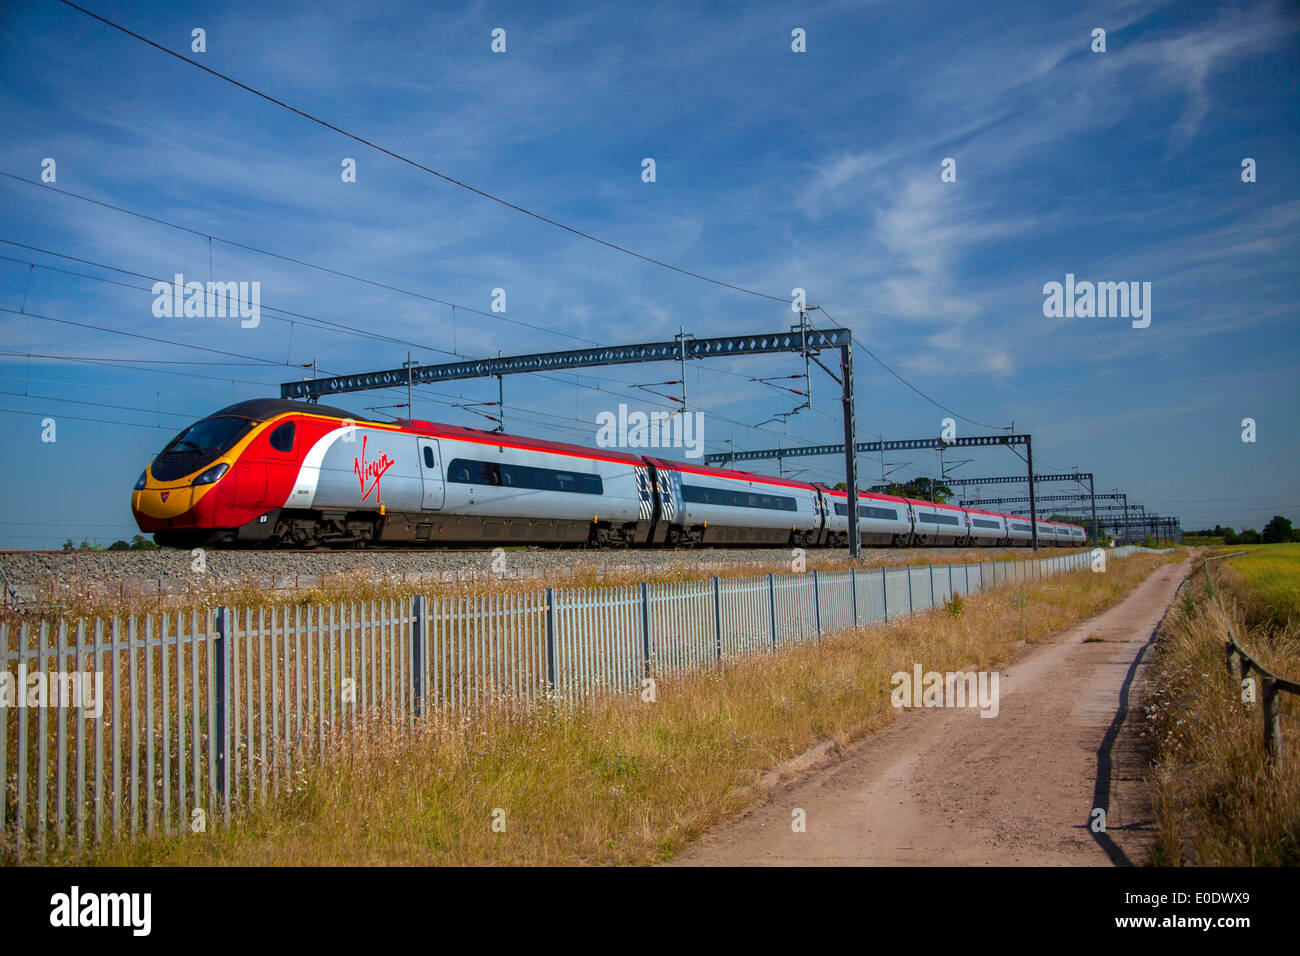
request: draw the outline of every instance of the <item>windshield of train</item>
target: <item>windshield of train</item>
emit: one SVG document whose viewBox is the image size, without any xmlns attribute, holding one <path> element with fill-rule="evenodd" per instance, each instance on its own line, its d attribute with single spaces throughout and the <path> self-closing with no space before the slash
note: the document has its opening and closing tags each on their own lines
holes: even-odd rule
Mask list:
<svg viewBox="0 0 1300 956">
<path fill-rule="evenodd" d="M 250 419 L 233 416 L 218 416 L 205 419 L 191 425 L 178 434 L 163 450 L 161 454 L 214 451 L 224 450 L 236 441 L 254 422 Z"/>
</svg>

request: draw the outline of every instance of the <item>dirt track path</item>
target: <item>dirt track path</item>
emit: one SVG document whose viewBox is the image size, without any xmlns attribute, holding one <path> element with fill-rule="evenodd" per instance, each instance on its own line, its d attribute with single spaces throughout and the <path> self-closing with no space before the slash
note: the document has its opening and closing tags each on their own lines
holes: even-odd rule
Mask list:
<svg viewBox="0 0 1300 956">
<path fill-rule="evenodd" d="M 1152 633 L 1191 564 L 1163 565 L 1116 606 L 1017 655 L 1000 670 L 1000 712 L 996 718 L 980 718 L 976 709 L 945 708 L 904 710 L 888 728 L 850 746 L 835 765 L 776 788 L 767 802 L 740 819 L 714 829 L 674 862 L 685 865 L 1119 865 L 1144 863 L 1152 840 L 1137 727 L 1140 722 L 1139 695 Z M 1093 807 L 1106 808 L 1106 833 L 1094 834 L 1088 827 Z M 806 832 L 792 832 L 793 809 L 806 811 Z"/>
</svg>

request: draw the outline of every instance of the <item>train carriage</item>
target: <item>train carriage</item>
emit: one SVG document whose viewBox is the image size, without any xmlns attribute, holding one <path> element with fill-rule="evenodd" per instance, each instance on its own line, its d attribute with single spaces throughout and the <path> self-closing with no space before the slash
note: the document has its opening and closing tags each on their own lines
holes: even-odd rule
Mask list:
<svg viewBox="0 0 1300 956">
<path fill-rule="evenodd" d="M 859 528 L 860 540 L 863 545 L 880 546 L 905 545 L 911 542 L 914 531 L 911 509 L 904 498 L 869 492 L 859 492 Z M 848 522 L 847 492 L 843 490 L 822 488 L 822 493 L 828 505 L 826 523 L 827 529 L 826 544 L 841 547 L 847 542 Z"/>
<path fill-rule="evenodd" d="M 1029 546 L 1032 542 L 1032 526 L 1027 518 L 1012 515 L 1006 516 L 1010 541 L 1011 546 Z"/>
<path fill-rule="evenodd" d="M 915 531 L 914 538 L 917 544 L 931 546 L 959 546 L 964 544 L 970 536 L 970 528 L 965 511 L 959 507 L 920 500 L 906 499 L 913 510 Z"/>
<path fill-rule="evenodd" d="M 975 546 L 1002 546 L 1010 543 L 1008 524 L 1009 518 L 1002 514 L 971 508 L 966 508 L 970 531 L 970 545 Z"/>
<path fill-rule="evenodd" d="M 434 513 L 419 516 L 431 529 L 416 535 L 415 540 L 498 541 L 502 542 L 591 544 L 599 546 L 630 546 L 648 543 L 652 516 L 648 469 L 643 459 L 611 450 L 601 450 L 418 421 L 404 421 L 402 426 L 421 433 L 422 465 L 430 472 L 441 472 L 444 484 L 443 500 Z"/>
<path fill-rule="evenodd" d="M 654 543 L 678 547 L 721 545 L 815 546 L 821 543 L 823 528 L 823 508 L 818 489 L 812 484 L 724 469 L 697 466 L 664 459 L 648 458 L 656 474 L 656 495 L 659 511 Z"/>
</svg>

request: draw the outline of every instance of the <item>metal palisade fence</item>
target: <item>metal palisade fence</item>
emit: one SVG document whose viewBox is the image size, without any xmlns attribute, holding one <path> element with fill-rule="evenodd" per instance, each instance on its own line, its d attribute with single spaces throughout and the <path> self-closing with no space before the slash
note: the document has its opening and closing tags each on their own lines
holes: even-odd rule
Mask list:
<svg viewBox="0 0 1300 956">
<path fill-rule="evenodd" d="M 643 679 L 677 676 L 854 626 L 869 625 L 945 604 L 951 597 L 1090 565 L 1090 551 L 1038 559 L 774 575 L 618 587 L 582 588 L 237 610 L 228 608 L 41 623 L 0 623 L 0 763 L 5 775 L 0 797 L 0 862 L 46 860 L 55 851 L 144 835 L 197 832 L 229 820 L 232 811 L 291 786 L 309 763 L 379 720 L 408 725 L 420 719 L 525 710 L 546 699 L 579 702 L 598 694 L 640 691 Z M 1139 549 L 1128 546 L 1107 552 L 1117 558 Z"/>
</svg>

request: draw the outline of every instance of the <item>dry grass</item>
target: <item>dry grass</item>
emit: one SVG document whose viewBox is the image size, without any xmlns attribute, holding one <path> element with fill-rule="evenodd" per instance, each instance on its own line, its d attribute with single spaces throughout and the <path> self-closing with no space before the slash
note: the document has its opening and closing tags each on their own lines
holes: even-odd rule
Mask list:
<svg viewBox="0 0 1300 956">
<path fill-rule="evenodd" d="M 1300 562 L 1290 561 L 1292 580 L 1284 583 L 1271 573 L 1264 596 L 1252 579 L 1220 561 L 1212 565 L 1214 586 L 1208 590 L 1199 567 L 1162 629 L 1150 680 L 1154 691 L 1146 709 L 1150 731 L 1157 745 L 1152 789 L 1160 840 L 1152 862 L 1162 865 L 1300 865 L 1300 698 L 1282 694 L 1283 767 L 1276 769 L 1265 761 L 1261 704 L 1243 704 L 1238 674 L 1225 668 L 1224 644 L 1232 636 L 1273 672 L 1293 680 L 1300 676 L 1300 636 L 1295 603 L 1300 581 Z M 1278 602 L 1285 593 L 1291 594 L 1289 610 Z"/>
<path fill-rule="evenodd" d="M 70 862 L 104 865 L 643 864 L 667 859 L 703 832 L 760 797 L 755 786 L 765 771 L 830 737 L 846 743 L 891 721 L 888 676 L 917 662 L 936 670 L 990 668 L 1007 659 L 1022 641 L 1033 643 L 1115 602 L 1171 556 L 1137 555 L 1112 562 L 1106 575 L 1083 570 L 964 597 L 954 613 L 953 605 L 878 627 L 849 631 L 776 654 L 739 661 L 718 672 L 660 684 L 655 704 L 632 698 L 605 699 L 575 710 L 557 705 L 521 718 L 434 725 L 413 734 L 373 729 L 299 777 L 294 790 L 235 814 L 232 825 L 206 834 L 104 846 Z M 504 811 L 505 832 L 492 830 L 496 810 Z"/>
</svg>

